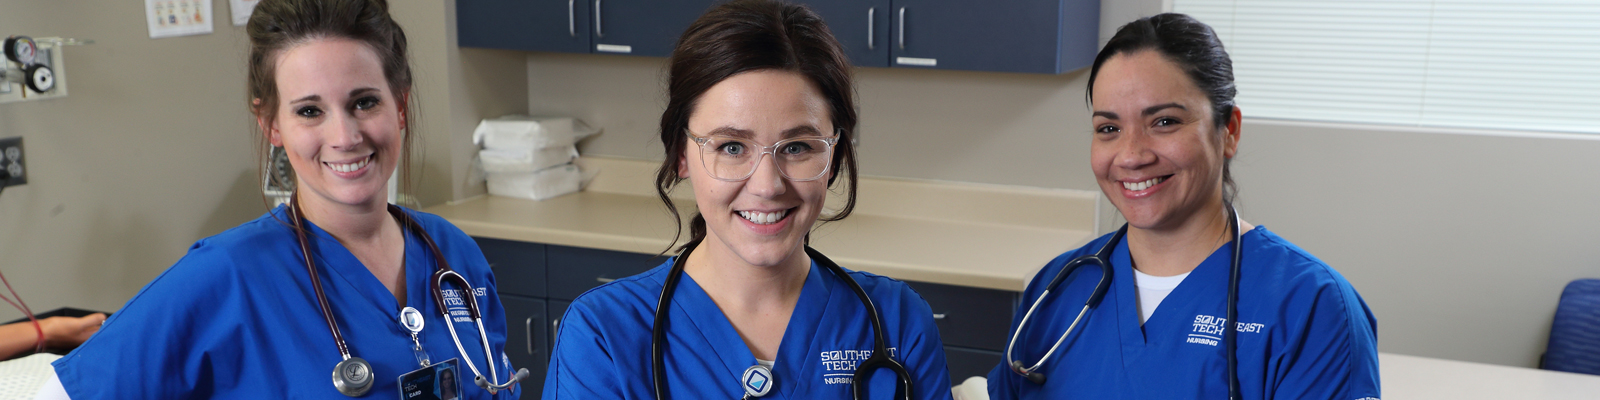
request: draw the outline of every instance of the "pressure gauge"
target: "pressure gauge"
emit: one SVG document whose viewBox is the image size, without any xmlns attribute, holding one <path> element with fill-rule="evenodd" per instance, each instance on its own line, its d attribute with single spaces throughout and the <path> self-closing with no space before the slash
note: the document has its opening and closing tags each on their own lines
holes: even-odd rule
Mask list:
<svg viewBox="0 0 1600 400">
<path fill-rule="evenodd" d="M 6 39 L 4 43 L 4 50 L 6 58 L 12 61 L 25 66 L 33 64 L 37 53 L 37 45 L 35 41 L 29 37 L 25 36 L 11 36 Z"/>
<path fill-rule="evenodd" d="M 44 93 L 53 89 L 55 82 L 53 72 L 50 67 L 40 64 L 28 66 L 24 70 L 25 82 L 28 88 L 40 93 Z"/>
</svg>

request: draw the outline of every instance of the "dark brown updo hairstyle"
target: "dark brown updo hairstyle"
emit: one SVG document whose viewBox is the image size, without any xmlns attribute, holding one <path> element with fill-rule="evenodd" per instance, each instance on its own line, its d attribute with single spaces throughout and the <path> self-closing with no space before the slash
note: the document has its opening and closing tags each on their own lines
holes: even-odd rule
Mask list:
<svg viewBox="0 0 1600 400">
<path fill-rule="evenodd" d="M 1154 50 L 1183 70 L 1191 81 L 1208 97 L 1214 112 L 1213 116 L 1215 127 L 1224 127 L 1230 119 L 1236 104 L 1234 99 L 1237 94 L 1231 60 L 1221 41 L 1211 27 L 1185 14 L 1164 13 L 1133 21 L 1121 27 L 1098 54 L 1092 65 L 1086 96 L 1092 104 L 1093 98 L 1093 85 L 1100 69 L 1107 60 L 1116 55 L 1133 53 L 1144 50 Z M 1226 159 L 1223 168 L 1223 202 L 1231 202 L 1237 192 L 1229 167 L 1232 159 Z"/>
<path fill-rule="evenodd" d="M 262 0 L 255 7 L 246 25 L 246 31 L 251 44 L 248 63 L 247 101 L 253 115 L 263 118 L 270 123 L 276 119 L 280 99 L 276 84 L 275 68 L 278 57 L 286 50 L 313 40 L 339 38 L 353 40 L 366 44 L 376 52 L 382 65 L 383 74 L 395 101 L 403 104 L 402 112 L 405 118 L 401 160 L 397 171 L 400 175 L 401 192 L 409 194 L 412 133 L 410 127 L 417 117 L 415 101 L 408 101 L 407 95 L 413 92 L 413 79 L 407 52 L 407 39 L 402 29 L 389 15 L 387 0 Z M 268 132 L 260 132 L 257 138 L 258 150 L 269 147 Z M 265 153 L 258 156 L 265 162 Z"/>
<path fill-rule="evenodd" d="M 839 136 L 830 165 L 829 187 L 834 188 L 839 177 L 844 176 L 845 205 L 834 215 L 821 217 L 824 222 L 841 220 L 850 214 L 855 205 L 857 170 L 853 141 L 857 118 L 850 64 L 840 45 L 819 16 L 805 6 L 770 0 L 736 0 L 715 7 L 692 23 L 680 38 L 670 58 L 668 82 L 668 103 L 660 120 L 660 135 L 666 156 L 656 176 L 658 196 L 678 221 L 679 212 L 667 194 L 683 179 L 678 176 L 679 161 L 688 143 L 686 130 L 698 98 L 717 83 L 740 73 L 761 70 L 776 70 L 798 73 L 812 83 L 829 104 L 831 121 Z M 704 216 L 697 214 L 690 223 L 690 243 L 699 241 L 707 235 Z M 683 231 L 680 221 L 674 243 Z"/>
</svg>

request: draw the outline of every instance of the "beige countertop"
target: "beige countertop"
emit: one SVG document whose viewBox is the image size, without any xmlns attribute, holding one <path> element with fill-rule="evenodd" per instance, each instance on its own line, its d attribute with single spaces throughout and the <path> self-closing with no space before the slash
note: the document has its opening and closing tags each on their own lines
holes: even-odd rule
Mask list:
<svg viewBox="0 0 1600 400">
<path fill-rule="evenodd" d="M 1492 399 L 1594 399 L 1600 396 L 1600 376 L 1441 359 L 1386 353 L 1379 353 L 1379 359 L 1381 380 L 1384 398 L 1394 400 L 1421 399 L 1448 399 L 1459 400 Z"/>
<path fill-rule="evenodd" d="M 1032 275 L 1050 259 L 1087 241 L 1093 236 L 1096 192 L 862 177 L 855 212 L 845 220 L 815 226 L 811 244 L 844 267 L 907 280 L 1017 291 L 1022 290 Z M 652 179 L 657 162 L 586 157 L 585 167 L 601 171 L 585 191 L 543 201 L 486 196 L 428 208 L 423 211 L 440 215 L 473 236 L 620 251 L 655 254 L 667 249 L 677 228 L 671 216 L 655 195 Z M 686 185 L 672 194 L 683 215 L 693 215 L 692 189 Z"/>
</svg>

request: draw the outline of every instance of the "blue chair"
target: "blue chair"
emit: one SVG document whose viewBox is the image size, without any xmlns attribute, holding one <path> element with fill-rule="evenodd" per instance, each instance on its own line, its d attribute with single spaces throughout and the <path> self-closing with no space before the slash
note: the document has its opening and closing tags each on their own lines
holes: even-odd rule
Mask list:
<svg viewBox="0 0 1600 400">
<path fill-rule="evenodd" d="M 1552 326 L 1548 347 L 1541 364 L 1541 369 L 1600 375 L 1600 279 L 1578 279 L 1567 285 L 1561 296 Z"/>
</svg>

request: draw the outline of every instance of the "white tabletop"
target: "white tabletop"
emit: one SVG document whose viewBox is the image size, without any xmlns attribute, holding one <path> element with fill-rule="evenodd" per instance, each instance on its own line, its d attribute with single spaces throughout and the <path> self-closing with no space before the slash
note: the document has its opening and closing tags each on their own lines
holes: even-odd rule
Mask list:
<svg viewBox="0 0 1600 400">
<path fill-rule="evenodd" d="M 1380 369 L 1383 400 L 1437 399 L 1484 400 L 1529 399 L 1571 399 L 1600 400 L 1600 376 L 1532 369 L 1385 353 L 1380 353 Z"/>
<path fill-rule="evenodd" d="M 62 356 L 48 353 L 41 353 L 6 361 L 0 361 L 0 399 L 32 399 L 43 384 L 49 380 L 52 375 L 52 368 L 51 363 Z"/>
</svg>

